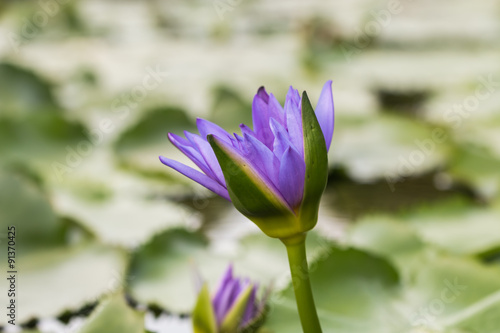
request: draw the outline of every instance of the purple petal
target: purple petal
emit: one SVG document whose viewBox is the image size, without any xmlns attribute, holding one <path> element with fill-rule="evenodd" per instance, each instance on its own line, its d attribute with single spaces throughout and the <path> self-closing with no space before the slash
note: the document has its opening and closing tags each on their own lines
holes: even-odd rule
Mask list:
<svg viewBox="0 0 500 333">
<path fill-rule="evenodd" d="M 230 157 L 235 163 L 240 164 L 245 164 L 249 166 L 248 170 L 250 170 L 249 177 L 253 179 L 255 183 L 260 183 L 261 188 L 268 190 L 273 197 L 280 201 L 282 205 L 292 210 L 278 188 L 265 173 L 255 166 L 255 164 L 244 155 L 242 151 L 235 148 L 214 135 L 213 138 L 217 145 L 219 145 Z M 247 145 L 248 148 L 251 145 Z"/>
<path fill-rule="evenodd" d="M 280 103 L 278 101 L 273 94 L 269 95 L 268 109 L 269 114 L 269 118 L 273 118 L 280 122 L 281 124 L 285 125 L 284 110 Z"/>
<path fill-rule="evenodd" d="M 243 135 L 249 135 L 255 137 L 256 137 L 256 134 L 248 126 L 244 124 L 240 124 L 240 126 L 239 126 L 241 130 Z"/>
<path fill-rule="evenodd" d="M 265 86 L 261 86 L 258 90 L 257 95 L 258 96 L 267 104 L 269 101 L 269 96 L 264 87 Z"/>
<path fill-rule="evenodd" d="M 222 186 L 226 187 L 224 176 L 215 154 L 212 148 L 209 143 L 205 140 L 203 140 L 200 136 L 187 132 L 186 135 L 187 139 L 192 142 L 203 157 L 204 160 L 216 178 L 215 178 Z"/>
<path fill-rule="evenodd" d="M 257 287 L 253 285 L 252 290 L 249 299 L 242 318 L 242 326 L 244 326 L 248 323 L 255 317 L 257 309 L 256 308 L 255 304 Z"/>
<path fill-rule="evenodd" d="M 217 321 L 220 325 L 239 295 L 240 285 L 240 281 L 237 279 L 232 279 L 225 285 L 222 291 L 218 305 L 218 308 L 215 308 Z"/>
<path fill-rule="evenodd" d="M 301 98 L 299 92 L 291 86 L 290 86 L 288 91 L 287 94 L 285 102 L 285 108 L 290 103 L 294 103 L 292 104 L 298 106 L 300 102 Z"/>
<path fill-rule="evenodd" d="M 285 111 L 286 123 L 286 127 L 288 131 L 289 137 L 293 145 L 303 158 L 304 154 L 304 140 L 302 124 L 302 116 L 300 102 L 296 105 L 291 99 L 290 102 L 286 103 Z"/>
<path fill-rule="evenodd" d="M 197 118 L 196 123 L 201 136 L 206 142 L 207 135 L 212 134 L 216 135 L 219 137 L 223 140 L 229 143 L 232 142 L 232 139 L 228 132 L 227 133 L 224 129 L 217 125 L 207 120 L 199 118 Z"/>
<path fill-rule="evenodd" d="M 286 130 L 279 122 L 272 118 L 270 122 L 271 128 L 275 137 L 273 147 L 273 151 L 276 157 L 281 160 L 282 156 L 288 147 L 293 146 L 289 138 L 288 134 Z"/>
<path fill-rule="evenodd" d="M 222 318 L 224 314 L 223 312 L 222 305 L 222 298 L 224 295 L 224 293 L 227 288 L 229 284 L 233 279 L 233 266 L 231 265 L 230 264 L 226 272 L 220 282 L 216 293 L 212 301 L 217 318 L 221 317 Z"/>
<path fill-rule="evenodd" d="M 302 201 L 304 188 L 305 174 L 305 163 L 302 157 L 292 149 L 288 148 L 282 156 L 279 174 L 279 183 L 281 192 L 289 204 L 294 208 L 298 207 Z"/>
<path fill-rule="evenodd" d="M 179 162 L 160 156 L 160 161 L 164 164 L 179 172 L 187 177 L 191 179 L 215 193 L 228 200 L 231 201 L 229 194 L 226 188 L 222 186 L 216 181 L 208 176 L 194 169 Z"/>
<path fill-rule="evenodd" d="M 317 104 L 315 112 L 319 123 L 326 141 L 327 150 L 329 150 L 331 143 L 333 135 L 334 127 L 334 105 L 332 91 L 331 86 L 333 81 L 329 80 L 324 85 Z"/>
<path fill-rule="evenodd" d="M 279 161 L 271 150 L 261 142 L 255 138 L 246 134 L 245 136 L 247 151 L 247 159 L 249 160 L 264 174 L 277 186 L 278 185 L 278 181 Z"/>
<path fill-rule="evenodd" d="M 252 105 L 252 111 L 253 129 L 256 136 L 263 143 L 270 148 L 274 139 L 273 135 L 269 127 L 269 117 L 270 119 L 269 111 L 269 107 L 267 103 L 262 99 L 258 93 L 254 98 Z"/>
<path fill-rule="evenodd" d="M 176 147 L 190 159 L 195 163 L 195 165 L 199 167 L 201 171 L 211 178 L 216 179 L 215 175 L 209 167 L 203 157 L 201 152 L 194 147 L 194 143 L 187 140 L 175 134 L 169 133 L 168 137 L 172 144 Z M 190 137 L 189 136 L 190 132 L 185 132 L 186 136 Z"/>
</svg>

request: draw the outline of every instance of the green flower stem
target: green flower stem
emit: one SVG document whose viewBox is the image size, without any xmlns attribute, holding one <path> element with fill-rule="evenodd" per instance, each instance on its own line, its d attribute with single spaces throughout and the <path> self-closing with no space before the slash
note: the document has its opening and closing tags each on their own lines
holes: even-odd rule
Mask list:
<svg viewBox="0 0 500 333">
<path fill-rule="evenodd" d="M 305 246 L 306 232 L 297 236 L 285 239 L 281 239 L 287 249 L 288 256 L 292 279 L 299 315 L 302 327 L 304 333 L 322 333 L 322 332 L 313 297 L 309 276 L 309 272 Z"/>
</svg>

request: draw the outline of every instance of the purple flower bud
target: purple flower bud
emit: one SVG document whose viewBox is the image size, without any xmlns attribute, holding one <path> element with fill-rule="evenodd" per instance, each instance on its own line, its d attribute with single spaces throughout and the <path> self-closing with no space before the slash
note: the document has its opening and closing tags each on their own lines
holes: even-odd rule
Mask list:
<svg viewBox="0 0 500 333">
<path fill-rule="evenodd" d="M 231 264 L 225 273 L 215 294 L 211 300 L 207 285 L 204 284 L 199 293 L 197 302 L 192 314 L 193 328 L 195 333 L 222 333 L 237 332 L 250 327 L 257 328 L 264 309 L 264 301 L 258 303 L 256 298 L 257 286 L 253 284 L 247 279 L 237 278 L 233 276 L 233 269 Z"/>
<path fill-rule="evenodd" d="M 268 236 L 282 239 L 291 237 L 306 232 L 315 227 L 320 199 L 326 185 L 328 169 L 327 154 L 333 136 L 334 120 L 334 107 L 330 80 L 324 84 L 315 112 L 305 92 L 300 96 L 297 90 L 290 87 L 283 107 L 272 94 L 268 94 L 264 88 L 260 88 L 254 98 L 252 106 L 253 130 L 244 124 L 240 125 L 242 135 L 235 134 L 232 136 L 219 126 L 203 119 L 197 119 L 197 125 L 200 135 L 185 132 L 186 139 L 173 134 L 169 134 L 170 141 L 197 165 L 200 171 L 164 157 L 160 157 L 161 162 L 204 186 L 215 193 L 231 201 L 239 211 L 259 226 Z"/>
<path fill-rule="evenodd" d="M 302 123 L 301 97 L 298 91 L 290 87 L 283 108 L 272 94 L 268 94 L 262 86 L 254 97 L 252 106 L 253 130 L 243 124 L 241 126 L 242 136 L 236 135 L 232 136 L 219 126 L 204 119 L 197 119 L 197 125 L 200 135 L 185 132 L 186 139 L 173 134 L 169 134 L 170 141 L 182 152 L 195 163 L 201 172 L 171 159 L 161 156 L 161 162 L 195 181 L 228 200 L 231 201 L 221 167 L 213 150 L 207 140 L 207 135 L 212 135 L 224 143 L 237 154 L 249 161 L 251 165 L 270 189 L 292 209 L 299 205 L 304 191 L 305 164 L 304 159 L 304 133 Z M 334 108 L 330 80 L 324 84 L 315 112 L 325 139 L 327 149 L 329 149 L 333 134 L 334 122 Z"/>
<path fill-rule="evenodd" d="M 245 296 L 243 294 L 247 288 L 251 288 L 250 295 L 244 307 L 243 315 L 241 317 L 239 328 L 243 328 L 253 321 L 258 316 L 262 310 L 262 305 L 258 304 L 256 298 L 257 286 L 252 284 L 249 279 L 245 279 L 234 277 L 232 264 L 230 265 L 221 281 L 219 286 L 212 300 L 214 311 L 216 318 L 217 324 L 220 328 L 226 317 L 231 311 L 240 298 Z"/>
</svg>

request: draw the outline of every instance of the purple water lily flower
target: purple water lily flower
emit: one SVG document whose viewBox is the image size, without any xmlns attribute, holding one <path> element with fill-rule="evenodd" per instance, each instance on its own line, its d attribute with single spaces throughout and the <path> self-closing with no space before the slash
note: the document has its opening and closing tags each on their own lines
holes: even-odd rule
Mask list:
<svg viewBox="0 0 500 333">
<path fill-rule="evenodd" d="M 257 302 L 256 294 L 257 290 L 257 286 L 252 284 L 249 279 L 245 279 L 234 277 L 232 264 L 230 265 L 222 279 L 215 295 L 212 300 L 217 326 L 220 328 L 224 320 L 241 298 L 245 297 L 244 293 L 246 289 L 251 288 L 250 295 L 247 300 L 244 310 L 239 323 L 239 328 L 243 328 L 254 321 L 259 316 L 263 310 L 263 304 Z"/>
<path fill-rule="evenodd" d="M 223 171 L 211 145 L 207 140 L 207 135 L 212 135 L 214 142 L 220 146 L 242 165 L 249 168 L 248 173 L 260 183 L 265 184 L 266 190 L 283 206 L 287 207 L 291 212 L 296 212 L 303 199 L 306 170 L 304 143 L 305 138 L 302 113 L 302 99 L 298 91 L 290 87 L 283 107 L 272 94 L 268 94 L 262 86 L 254 97 L 252 108 L 253 130 L 244 124 L 240 125 L 241 135 L 236 134 L 232 136 L 219 126 L 203 119 L 197 119 L 197 125 L 200 135 L 190 133 L 185 130 L 185 138 L 169 133 L 168 137 L 177 148 L 193 161 L 200 171 L 165 157 L 160 157 L 161 162 L 195 181 L 228 200 L 231 198 Z M 315 114 L 325 140 L 327 150 L 329 149 L 333 134 L 334 126 L 334 110 L 331 81 L 327 81 L 324 85 L 315 110 Z"/>
</svg>

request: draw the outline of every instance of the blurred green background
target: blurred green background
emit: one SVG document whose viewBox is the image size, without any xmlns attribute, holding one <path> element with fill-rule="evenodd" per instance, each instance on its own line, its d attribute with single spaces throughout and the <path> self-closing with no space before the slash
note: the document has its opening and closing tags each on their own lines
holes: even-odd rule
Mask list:
<svg viewBox="0 0 500 333">
<path fill-rule="evenodd" d="M 8 316 L 0 315 L 0 325 L 5 332 L 190 332 L 189 314 L 196 296 L 194 272 L 198 270 L 214 290 L 228 263 L 233 262 L 238 275 L 247 276 L 264 286 L 273 285 L 265 324 L 259 332 L 301 332 L 291 291 L 285 252 L 279 241 L 266 238 L 226 202 L 160 164 L 158 154 L 188 162 L 168 141 L 166 133 L 193 130 L 196 117 L 209 119 L 232 131 L 251 120 L 251 100 L 261 84 L 283 101 L 289 85 L 307 91 L 314 105 L 325 80 L 332 79 L 337 122 L 329 158 L 330 175 L 317 228 L 309 239 L 313 281 L 324 332 L 413 332 L 500 333 L 500 4 L 495 0 L 421 0 L 289 1 L 237 0 L 190 1 L 130 0 L 73 0 L 1 1 L 0 8 L 0 268 L 7 274 L 7 226 L 16 226 L 17 306 L 16 328 L 7 324 Z M 2 308 L 8 304 L 6 278 L 1 279 Z"/>
</svg>

